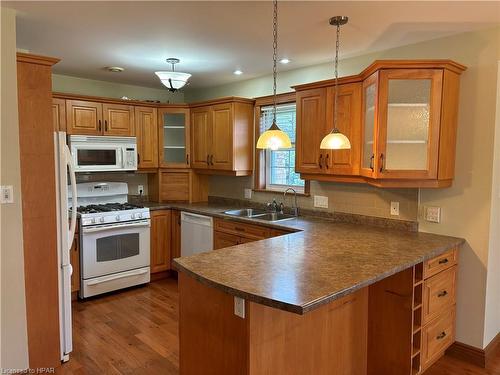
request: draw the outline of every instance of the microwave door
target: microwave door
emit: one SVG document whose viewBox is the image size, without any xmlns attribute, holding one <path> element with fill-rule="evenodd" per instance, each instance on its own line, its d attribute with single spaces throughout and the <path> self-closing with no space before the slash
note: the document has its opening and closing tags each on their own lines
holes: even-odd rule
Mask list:
<svg viewBox="0 0 500 375">
<path fill-rule="evenodd" d="M 98 171 L 114 171 L 122 169 L 122 163 L 121 148 L 112 146 L 100 145 L 80 145 L 72 146 L 72 151 L 75 164 L 75 170 L 81 172 L 85 171 L 89 172 Z"/>
</svg>

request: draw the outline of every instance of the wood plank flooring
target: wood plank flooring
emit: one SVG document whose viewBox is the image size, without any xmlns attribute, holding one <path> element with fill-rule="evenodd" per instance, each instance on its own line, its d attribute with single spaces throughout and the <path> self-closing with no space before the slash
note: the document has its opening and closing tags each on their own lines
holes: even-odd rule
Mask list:
<svg viewBox="0 0 500 375">
<path fill-rule="evenodd" d="M 56 373 L 63 375 L 125 374 L 149 374 L 178 375 L 179 350 L 178 345 L 178 298 L 177 281 L 173 279 L 163 279 L 142 287 L 135 288 L 82 302 L 73 302 L 73 350 L 70 361 L 62 366 Z M 490 366 L 485 370 L 451 357 L 445 356 L 427 371 L 424 375 L 500 375 L 500 350 L 498 350 Z"/>
</svg>

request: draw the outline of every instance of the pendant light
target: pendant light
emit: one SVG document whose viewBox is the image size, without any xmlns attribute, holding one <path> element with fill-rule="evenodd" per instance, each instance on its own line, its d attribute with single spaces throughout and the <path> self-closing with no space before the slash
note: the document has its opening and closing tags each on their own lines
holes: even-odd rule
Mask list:
<svg viewBox="0 0 500 375">
<path fill-rule="evenodd" d="M 277 0 L 273 0 L 273 122 L 269 129 L 260 135 L 256 147 L 259 149 L 269 149 L 273 150 L 290 148 L 292 147 L 290 139 L 288 135 L 280 129 L 276 123 L 276 103 L 277 99 L 276 95 L 277 65 Z"/>
<path fill-rule="evenodd" d="M 188 80 L 192 75 L 188 73 L 178 72 L 175 71 L 175 65 L 181 61 L 176 58 L 169 58 L 165 61 L 172 65 L 172 71 L 159 71 L 155 73 L 160 79 L 163 84 L 167 87 L 169 91 L 174 92 L 185 86 L 187 84 Z"/>
<path fill-rule="evenodd" d="M 335 66 L 335 86 L 334 109 L 334 119 L 333 128 L 331 132 L 323 138 L 320 145 L 320 149 L 350 149 L 351 145 L 349 139 L 337 129 L 338 121 L 337 107 L 338 105 L 338 70 L 339 48 L 340 30 L 340 26 L 345 25 L 348 21 L 348 17 L 344 16 L 336 16 L 331 18 L 329 22 L 331 26 L 336 26 L 336 43 Z"/>
</svg>

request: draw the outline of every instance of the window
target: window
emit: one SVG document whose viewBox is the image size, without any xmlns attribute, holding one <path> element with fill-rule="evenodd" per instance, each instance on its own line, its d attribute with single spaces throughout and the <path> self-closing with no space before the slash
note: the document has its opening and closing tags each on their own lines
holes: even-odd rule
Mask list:
<svg viewBox="0 0 500 375">
<path fill-rule="evenodd" d="M 295 145 L 296 123 L 296 103 L 286 103 L 277 105 L 276 123 L 290 137 L 292 145 L 292 149 L 274 150 L 265 150 L 265 190 L 277 190 L 282 191 L 287 187 L 292 186 L 299 192 L 304 192 L 305 183 L 295 171 Z M 273 118 L 273 107 L 272 106 L 262 106 L 260 109 L 260 133 L 264 132 L 272 124 Z"/>
</svg>

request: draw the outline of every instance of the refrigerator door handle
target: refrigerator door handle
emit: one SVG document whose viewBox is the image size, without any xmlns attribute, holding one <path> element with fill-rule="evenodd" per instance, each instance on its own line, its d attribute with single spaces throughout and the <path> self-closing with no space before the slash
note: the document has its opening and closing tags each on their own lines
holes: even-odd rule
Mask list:
<svg viewBox="0 0 500 375">
<path fill-rule="evenodd" d="M 72 197 L 71 202 L 72 200 L 71 220 L 69 236 L 68 241 L 68 251 L 70 251 L 76 229 L 77 215 L 77 196 L 76 177 L 74 164 L 72 156 L 69 148 L 66 144 L 65 148 L 66 160 L 69 171 L 71 187 L 72 191 Z"/>
</svg>

